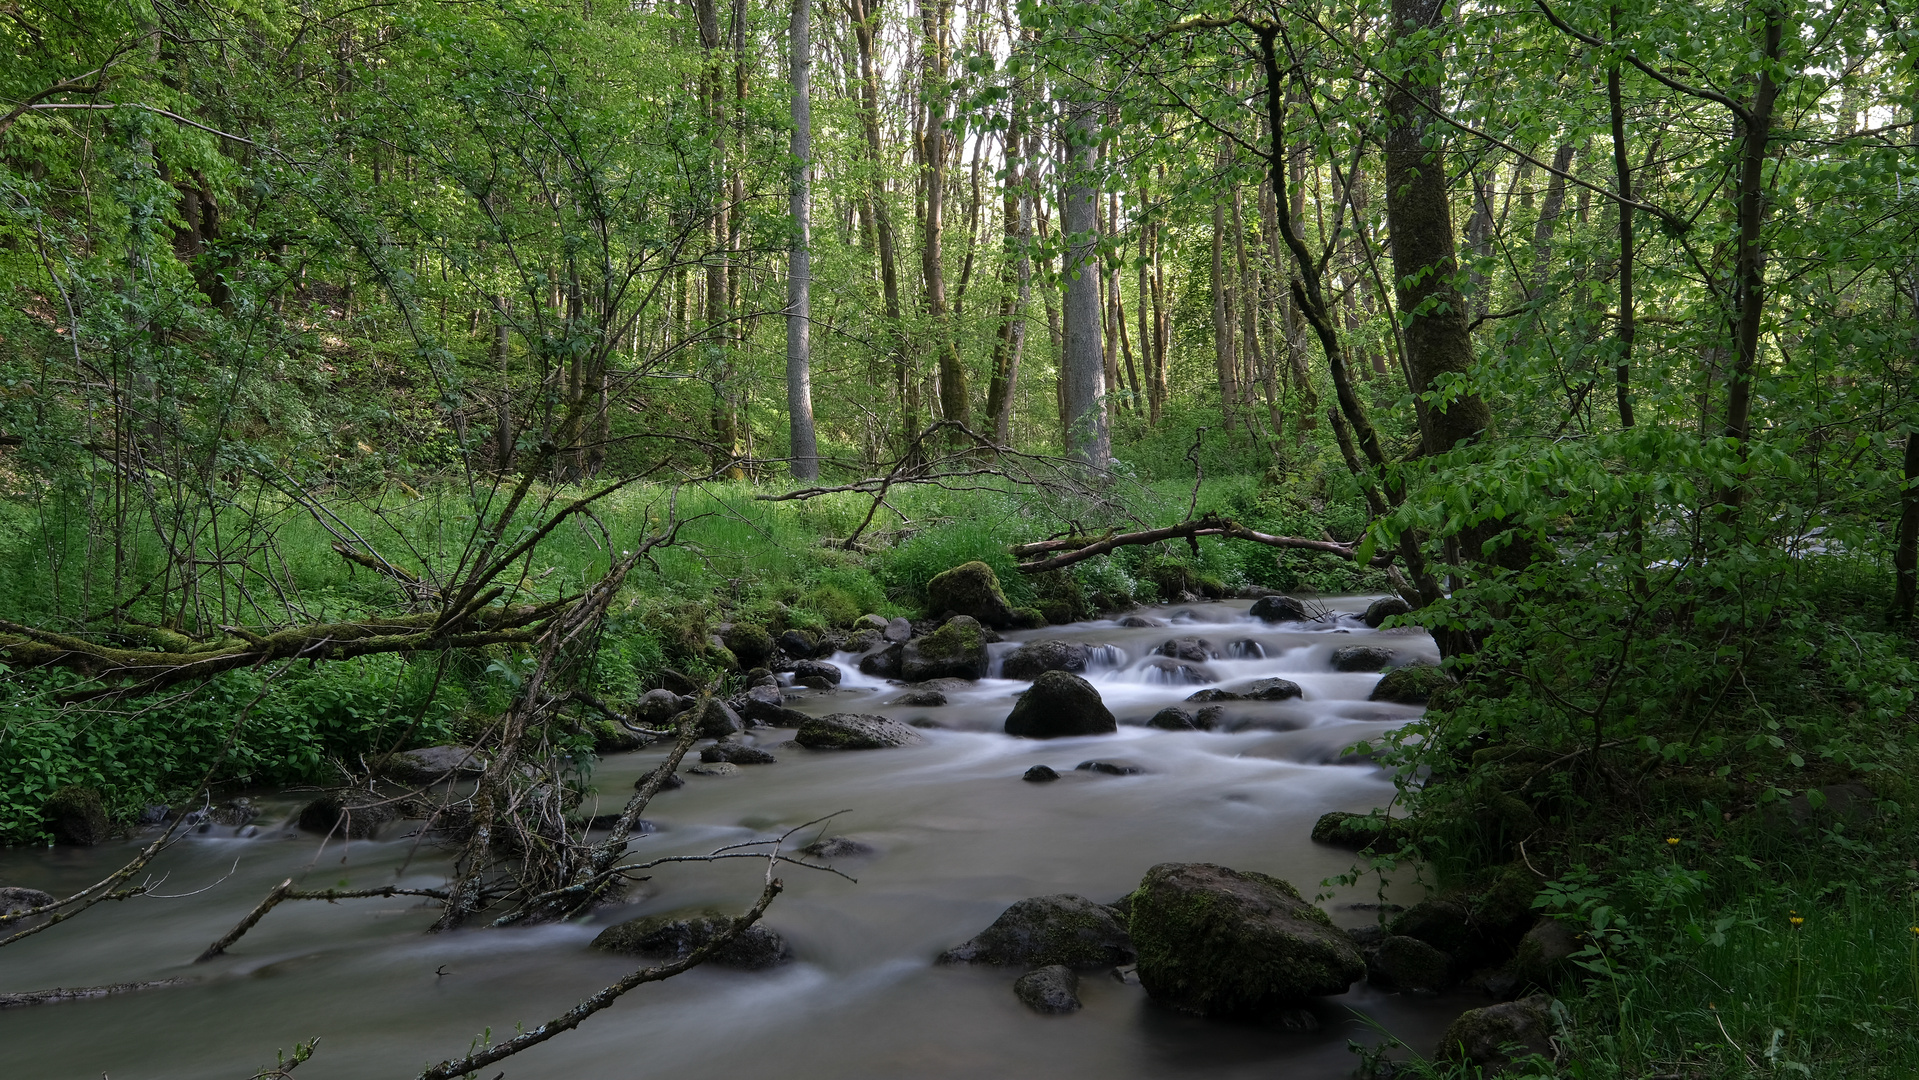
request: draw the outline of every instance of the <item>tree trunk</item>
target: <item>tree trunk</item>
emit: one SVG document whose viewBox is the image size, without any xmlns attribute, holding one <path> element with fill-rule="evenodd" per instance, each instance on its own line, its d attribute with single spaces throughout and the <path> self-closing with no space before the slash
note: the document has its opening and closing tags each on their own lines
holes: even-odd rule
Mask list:
<svg viewBox="0 0 1919 1080">
<path fill-rule="evenodd" d="M 994 442 L 1009 447 L 1012 441 L 1012 419 L 1019 365 L 1023 354 L 1026 332 L 1026 311 L 1030 300 L 1031 266 L 1028 252 L 1031 230 L 1030 204 L 1026 195 L 1020 155 L 1024 133 L 1023 110 L 1015 104 L 1004 147 L 1004 181 L 1002 193 L 1002 227 L 1004 231 L 1002 284 L 1014 286 L 1003 291 L 998 332 L 994 348 L 987 408 L 994 425 Z"/>
<path fill-rule="evenodd" d="M 788 284 L 786 377 L 790 436 L 791 474 L 796 481 L 817 479 L 819 466 L 810 383 L 810 248 L 811 184 L 810 74 L 811 60 L 809 16 L 811 0 L 792 0 L 790 27 L 792 185 L 790 204 L 793 231 Z"/>
<path fill-rule="evenodd" d="M 922 174 L 925 208 L 921 257 L 925 307 L 931 321 L 937 360 L 940 403 L 943 419 L 971 426 L 968 384 L 950 324 L 943 260 L 944 191 L 948 152 L 946 130 L 946 71 L 952 0 L 919 0 L 922 37 L 922 95 L 926 106 L 922 131 Z M 954 435 L 956 445 L 964 436 Z"/>
<path fill-rule="evenodd" d="M 1529 298 L 1539 296 L 1550 276 L 1553 235 L 1558 220 L 1564 209 L 1567 182 L 1565 174 L 1572 169 L 1576 147 L 1567 142 L 1557 148 L 1553 162 L 1553 171 L 1549 176 L 1546 190 L 1534 228 L 1533 251 L 1533 283 L 1529 290 Z"/>
<path fill-rule="evenodd" d="M 1094 172 L 1097 128 L 1096 105 L 1072 99 L 1063 103 L 1064 122 L 1061 134 L 1065 147 L 1061 202 L 1061 232 L 1065 247 L 1064 327 L 1062 357 L 1063 408 L 1068 454 L 1076 455 L 1095 468 L 1103 469 L 1110 463 L 1110 436 L 1103 405 L 1107 390 L 1102 356 L 1098 209 Z"/>
<path fill-rule="evenodd" d="M 1438 110 L 1444 61 L 1435 34 L 1443 22 L 1443 0 L 1392 0 L 1395 42 L 1411 50 L 1408 69 L 1400 72 L 1387 100 L 1390 128 L 1385 137 L 1385 178 L 1397 306 L 1405 321 L 1404 342 L 1415 395 L 1433 392 L 1445 377 L 1465 375 L 1472 363 L 1472 350 L 1464 303 L 1457 286 L 1458 268 L 1450 212 L 1443 140 L 1433 114 Z M 1490 426 L 1490 410 L 1476 395 L 1460 395 L 1426 410 L 1422 441 L 1425 454 L 1442 454 Z"/>
<path fill-rule="evenodd" d="M 901 447 L 907 447 L 919 431 L 917 401 L 903 335 L 896 236 L 892 222 L 884 171 L 884 151 L 880 126 L 879 76 L 877 50 L 878 11 L 865 0 L 848 0 L 854 23 L 862 81 L 862 122 L 871 177 L 874 227 L 877 241 L 887 337 L 893 370 Z"/>
<path fill-rule="evenodd" d="M 1224 430 L 1230 433 L 1235 424 L 1234 405 L 1237 399 L 1236 373 L 1237 367 L 1234 351 L 1234 329 L 1229 300 L 1224 253 L 1225 214 L 1221 200 L 1215 197 L 1212 220 L 1211 277 L 1212 316 L 1217 374 Z"/>
</svg>

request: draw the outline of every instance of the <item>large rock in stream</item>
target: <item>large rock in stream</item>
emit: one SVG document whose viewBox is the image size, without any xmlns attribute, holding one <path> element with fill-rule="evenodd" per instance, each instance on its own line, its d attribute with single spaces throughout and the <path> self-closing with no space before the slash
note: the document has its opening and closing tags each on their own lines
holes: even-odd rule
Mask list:
<svg viewBox="0 0 1919 1080">
<path fill-rule="evenodd" d="M 16 886 L 14 887 L 0 887 L 0 916 L 9 915 L 53 904 L 57 898 L 41 890 Z"/>
<path fill-rule="evenodd" d="M 1335 928 L 1324 912 L 1305 901 L 1290 883 L 1261 873 L 1237 871 L 1216 865 L 1166 863 L 1152 867 L 1131 899 L 1130 927 L 1142 985 L 1154 999 L 1181 1011 L 1207 1016 L 1252 1017 L 1267 1015 L 1317 996 L 1343 993 L 1367 972 L 1364 960 L 1348 936 Z"/>
<path fill-rule="evenodd" d="M 1134 955 L 1126 928 L 1114 910 L 1075 894 L 1058 894 L 1024 899 L 1012 905 L 978 936 L 940 955 L 940 963 L 966 963 L 1005 966 L 1035 966 L 1058 965 L 1075 969 L 1095 969 L 1129 963 Z"/>
<path fill-rule="evenodd" d="M 854 750 L 890 748 L 924 743 L 924 736 L 911 727 L 883 716 L 851 713 L 834 713 L 807 719 L 796 733 L 795 740 L 802 746 L 814 749 L 837 749 Z"/>
<path fill-rule="evenodd" d="M 1249 614 L 1265 622 L 1273 623 L 1288 621 L 1308 621 L 1311 617 L 1302 602 L 1293 597 L 1281 595 L 1272 595 L 1259 598 L 1251 607 Z"/>
<path fill-rule="evenodd" d="M 1117 721 L 1090 683 L 1068 671 L 1043 672 L 1021 696 L 1005 722 L 1005 734 L 1035 738 L 1046 738 L 1113 733 L 1117 731 Z"/>
<path fill-rule="evenodd" d="M 941 678 L 976 680 L 985 676 L 988 664 L 987 639 L 980 622 L 970 616 L 960 615 L 952 618 L 933 632 L 905 643 L 899 657 L 899 677 L 908 682 L 921 682 Z"/>
<path fill-rule="evenodd" d="M 101 791 L 89 785 L 68 785 L 54 792 L 43 805 L 42 820 L 58 844 L 76 846 L 93 846 L 108 840 L 110 833 L 110 821 Z"/>
<path fill-rule="evenodd" d="M 1506 1047 L 1515 1047 L 1520 1057 L 1536 1054 L 1550 1058 L 1553 1054 L 1551 1009 L 1552 1000 L 1543 994 L 1465 1012 L 1448 1027 L 1434 1056 L 1441 1061 L 1477 1066 L 1482 1075 L 1490 1077 L 1506 1074 L 1516 1058 Z"/>
<path fill-rule="evenodd" d="M 1086 670 L 1092 649 L 1081 643 L 1054 639 L 1026 643 L 1009 653 L 1002 662 L 1001 674 L 1004 678 L 1030 681 L 1047 671 L 1057 670 L 1081 674 Z"/>
</svg>

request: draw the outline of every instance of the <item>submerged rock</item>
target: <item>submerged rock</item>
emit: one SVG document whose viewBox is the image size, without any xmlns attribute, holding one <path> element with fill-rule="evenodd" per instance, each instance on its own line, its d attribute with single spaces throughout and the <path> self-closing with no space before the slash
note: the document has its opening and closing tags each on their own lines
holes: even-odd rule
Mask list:
<svg viewBox="0 0 1919 1080">
<path fill-rule="evenodd" d="M 1021 976 L 1014 984 L 1014 992 L 1020 1001 L 1036 1012 L 1044 1014 L 1063 1014 L 1078 1010 L 1082 1006 L 1077 996 L 1078 976 L 1072 969 L 1063 965 L 1048 965 Z"/>
<path fill-rule="evenodd" d="M 995 572 L 984 562 L 972 561 L 950 569 L 934 577 L 927 584 L 927 609 L 930 614 L 939 615 L 948 613 L 967 616 L 996 629 L 1007 629 L 1017 625 L 1015 613 L 1003 593 Z"/>
<path fill-rule="evenodd" d="M 1131 962 L 1134 954 L 1126 929 L 1112 909 L 1075 894 L 1057 894 L 1025 899 L 1010 906 L 987 929 L 969 941 L 940 955 L 939 962 L 1029 966 L 1058 965 L 1081 969 L 1101 968 Z"/>
<path fill-rule="evenodd" d="M 1212 642 L 1196 637 L 1182 637 L 1165 641 L 1153 650 L 1152 655 L 1200 663 L 1222 657 Z"/>
<path fill-rule="evenodd" d="M 876 849 L 866 843 L 843 836 L 835 836 L 817 840 L 801 848 L 801 853 L 810 857 L 821 858 L 848 858 L 874 854 Z"/>
<path fill-rule="evenodd" d="M 659 957 L 668 960 L 683 959 L 695 949 L 722 933 L 731 925 L 732 917 L 715 910 L 641 917 L 609 927 L 592 940 L 592 947 L 612 952 Z M 710 957 L 707 962 L 726 967 L 763 970 L 791 959 L 791 952 L 783 938 L 776 931 L 756 923 Z"/>
<path fill-rule="evenodd" d="M 1117 626 L 1128 628 L 1157 628 L 1169 625 L 1166 621 L 1149 617 L 1137 615 L 1129 615 L 1118 620 Z"/>
<path fill-rule="evenodd" d="M 1272 595 L 1262 597 L 1255 601 L 1250 610 L 1252 616 L 1266 622 L 1306 621 L 1311 618 L 1302 603 L 1293 597 L 1281 595 Z"/>
<path fill-rule="evenodd" d="M 985 634 L 979 620 L 960 614 L 950 619 L 934 632 L 906 642 L 901 651 L 898 677 L 911 683 L 946 677 L 976 680 L 985 676 L 988 663 Z"/>
<path fill-rule="evenodd" d="M 667 775 L 657 790 L 661 792 L 683 788 L 687 782 L 676 773 Z M 641 775 L 634 783 L 634 790 L 641 790 L 658 768 Z"/>
<path fill-rule="evenodd" d="M 1108 775 L 1120 776 L 1141 775 L 1148 771 L 1142 766 L 1130 762 L 1120 761 L 1088 760 L 1075 765 L 1075 771 L 1086 771 Z"/>
<path fill-rule="evenodd" d="M 101 792 L 93 786 L 74 784 L 60 788 L 49 797 L 42 807 L 42 819 L 47 830 L 53 834 L 56 843 L 73 846 L 94 846 L 110 838 L 110 822 Z"/>
<path fill-rule="evenodd" d="M 1267 655 L 1266 647 L 1260 642 L 1249 637 L 1228 642 L 1226 649 L 1227 657 L 1235 659 L 1264 659 Z"/>
<path fill-rule="evenodd" d="M 298 827 L 305 831 L 349 839 L 369 839 L 375 836 L 380 828 L 400 815 L 393 806 L 354 792 L 329 792 L 307 804 L 297 817 Z"/>
<path fill-rule="evenodd" d="M 51 905 L 57 898 L 41 890 L 23 887 L 0 887 L 0 917 Z"/>
<path fill-rule="evenodd" d="M 1435 666 L 1421 664 L 1396 669 L 1385 674 L 1373 688 L 1368 700 L 1412 705 L 1426 703 L 1433 694 L 1453 684 L 1453 680 L 1441 669 Z"/>
<path fill-rule="evenodd" d="M 711 777 L 731 777 L 740 775 L 742 770 L 739 765 L 726 761 L 704 761 L 691 766 L 687 770 L 688 774 Z"/>
<path fill-rule="evenodd" d="M 891 748 L 924 743 L 924 737 L 911 727 L 882 716 L 850 713 L 835 713 L 808 719 L 798 730 L 794 739 L 801 745 L 813 749 L 842 749 L 851 750 Z"/>
<path fill-rule="evenodd" d="M 737 765 L 751 765 L 776 763 L 777 759 L 772 753 L 761 748 L 740 743 L 722 742 L 703 748 L 700 756 L 702 762 L 708 763 L 725 762 Z"/>
<path fill-rule="evenodd" d="M 1288 700 L 1303 697 L 1303 691 L 1299 685 L 1287 679 L 1274 677 L 1259 679 L 1240 688 L 1240 696 L 1248 700 L 1271 701 Z"/>
<path fill-rule="evenodd" d="M 1218 681 L 1218 675 L 1210 667 L 1193 662 L 1162 657 L 1152 657 L 1142 664 L 1147 682 L 1171 685 L 1196 685 Z"/>
<path fill-rule="evenodd" d="M 1381 598 L 1370 603 L 1361 618 L 1369 628 L 1378 629 L 1389 618 L 1410 613 L 1411 609 L 1404 599 L 1394 596 Z"/>
<path fill-rule="evenodd" d="M 1167 707 L 1154 714 L 1147 722 L 1147 726 L 1165 730 L 1195 730 L 1194 715 L 1188 711 L 1175 707 Z"/>
<path fill-rule="evenodd" d="M 938 689 L 916 689 L 901 695 L 891 701 L 894 705 L 910 707 L 943 707 L 949 703 L 945 693 Z"/>
<path fill-rule="evenodd" d="M 1004 657 L 1001 673 L 1004 678 L 1030 681 L 1047 671 L 1055 670 L 1082 673 L 1086 670 L 1092 651 L 1086 644 L 1061 640 L 1044 640 L 1024 644 Z"/>
<path fill-rule="evenodd" d="M 1116 720 L 1090 683 L 1076 675 L 1062 671 L 1049 671 L 1041 674 L 1022 695 L 1005 721 L 1005 734 L 1018 736 L 1040 738 L 1113 733 L 1117 730 Z"/>
<path fill-rule="evenodd" d="M 1373 646 L 1349 646 L 1334 650 L 1331 655 L 1331 663 L 1334 670 L 1342 672 L 1378 672 L 1394 663 L 1395 654 L 1392 650 Z"/>
<path fill-rule="evenodd" d="M 1200 703 L 1224 701 L 1238 701 L 1244 699 L 1240 694 L 1216 688 L 1207 688 L 1195 692 L 1183 700 L 1190 703 Z"/>
<path fill-rule="evenodd" d="M 1551 999 L 1543 994 L 1465 1012 L 1448 1027 L 1434 1056 L 1440 1060 L 1477 1066 L 1489 1076 L 1501 1075 L 1512 1066 L 1516 1057 L 1507 1051 L 1509 1044 L 1517 1047 L 1519 1057 L 1535 1054 L 1552 1058 Z"/>
<path fill-rule="evenodd" d="M 1199 710 L 1194 715 L 1193 723 L 1195 728 L 1202 731 L 1212 731 L 1222 726 L 1226 718 L 1226 711 L 1222 706 L 1210 705 Z"/>
<path fill-rule="evenodd" d="M 1053 781 L 1059 779 L 1059 775 L 1057 771 L 1046 765 L 1034 765 L 1023 774 L 1022 779 L 1029 782 L 1040 782 Z"/>
<path fill-rule="evenodd" d="M 1237 871 L 1216 865 L 1166 863 L 1151 868 L 1133 897 L 1130 925 L 1139 960 L 1140 980 L 1151 996 L 1174 1009 L 1209 1016 L 1257 1016 L 1300 1003 L 1312 997 L 1342 993 L 1366 972 L 1365 962 L 1349 938 L 1334 927 L 1323 911 L 1305 902 L 1290 883 L 1261 873 Z"/>
</svg>

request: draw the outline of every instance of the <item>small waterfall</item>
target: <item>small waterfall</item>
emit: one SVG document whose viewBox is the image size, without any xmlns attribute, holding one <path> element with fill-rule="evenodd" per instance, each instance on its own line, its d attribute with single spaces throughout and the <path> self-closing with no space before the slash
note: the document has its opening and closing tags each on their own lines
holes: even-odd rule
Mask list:
<svg viewBox="0 0 1919 1080">
<path fill-rule="evenodd" d="M 1117 669 L 1125 666 L 1128 661 L 1127 653 L 1117 646 L 1109 644 L 1090 645 L 1087 663 L 1088 670 L 1099 669 Z"/>
<path fill-rule="evenodd" d="M 1227 643 L 1227 657 L 1234 659 L 1265 659 L 1268 654 L 1264 646 L 1258 641 L 1251 639 L 1239 639 Z"/>
</svg>

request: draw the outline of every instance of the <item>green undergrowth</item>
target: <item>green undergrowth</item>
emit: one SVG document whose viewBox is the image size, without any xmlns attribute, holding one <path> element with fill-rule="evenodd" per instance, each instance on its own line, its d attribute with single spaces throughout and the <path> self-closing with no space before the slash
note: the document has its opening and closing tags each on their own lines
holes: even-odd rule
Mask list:
<svg viewBox="0 0 1919 1080">
<path fill-rule="evenodd" d="M 1442 894 L 1520 871 L 1541 884 L 1536 913 L 1566 922 L 1583 950 L 1547 981 L 1561 1003 L 1558 1064 L 1530 1075 L 1628 1080 L 1775 1076 L 1895 1078 L 1919 1075 L 1919 784 L 1919 668 L 1911 635 L 1885 621 L 1887 569 L 1845 554 L 1792 560 L 1735 551 L 1715 563 L 1669 571 L 1643 586 L 1571 555 L 1500 598 L 1504 617 L 1479 618 L 1471 662 L 1453 666 L 1462 683 L 1437 695 L 1426 716 L 1375 749 L 1400 772 L 1404 849 L 1361 868 L 1399 874 L 1414 866 Z M 1411 620 L 1458 631 L 1469 607 L 1456 598 Z M 1421 1059 L 1409 1076 L 1476 1076 L 1472 1068 Z"/>
</svg>

